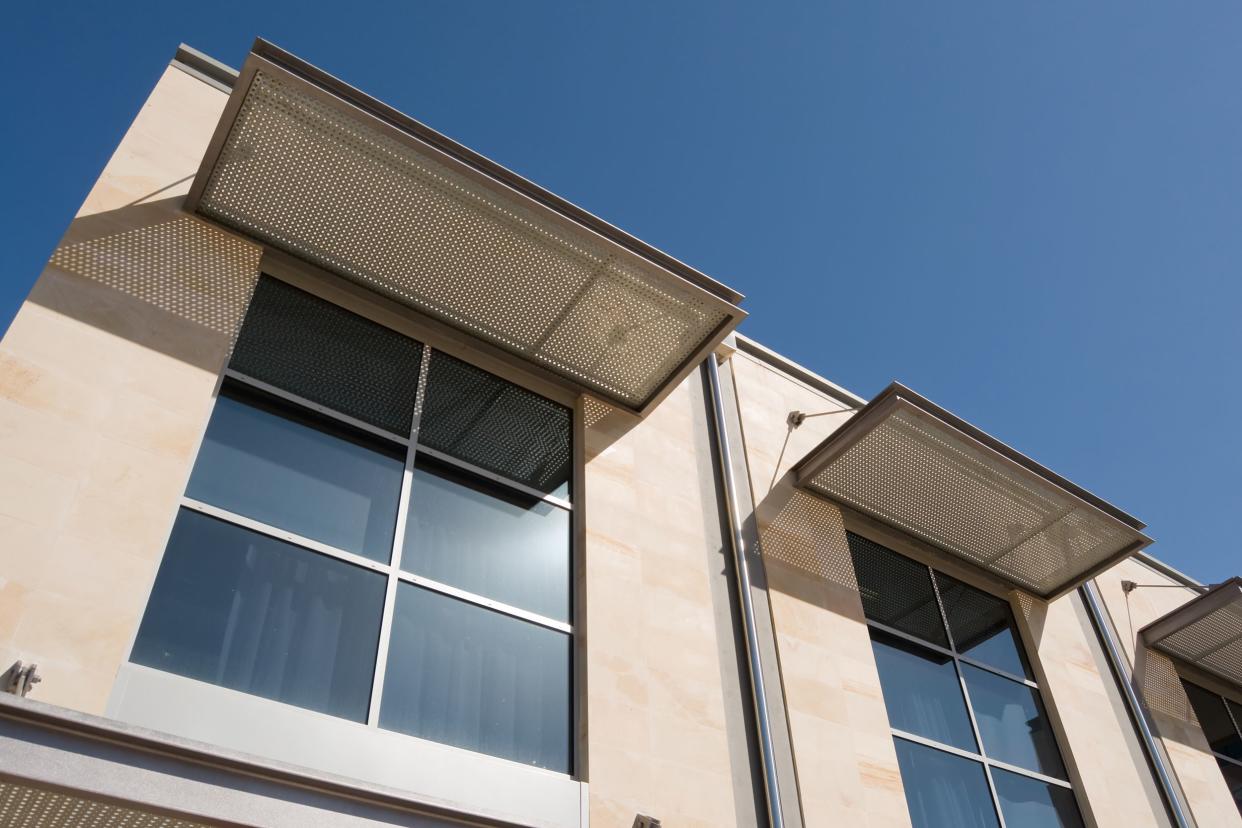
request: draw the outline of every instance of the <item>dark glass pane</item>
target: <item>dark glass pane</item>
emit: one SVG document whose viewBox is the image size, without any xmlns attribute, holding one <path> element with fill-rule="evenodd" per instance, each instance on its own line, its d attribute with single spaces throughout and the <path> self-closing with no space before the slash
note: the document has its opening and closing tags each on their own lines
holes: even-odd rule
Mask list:
<svg viewBox="0 0 1242 828">
<path fill-rule="evenodd" d="M 249 376 L 404 437 L 409 435 L 423 347 L 418 342 L 279 280 L 264 276 L 259 280 L 230 361 L 230 367 Z"/>
<path fill-rule="evenodd" d="M 952 658 L 873 629 L 872 644 L 891 727 L 971 751 L 977 750 L 958 676 Z"/>
<path fill-rule="evenodd" d="M 570 636 L 565 634 L 404 583 L 398 589 L 379 723 L 385 728 L 559 772 L 570 772 Z"/>
<path fill-rule="evenodd" d="M 1240 813 L 1242 813 L 1242 766 L 1234 764 L 1218 759 L 1219 764 L 1235 803 L 1238 807 Z"/>
<path fill-rule="evenodd" d="M 215 407 L 187 489 L 188 496 L 296 534 L 385 563 L 390 559 L 404 461 L 399 450 L 381 443 L 235 387 L 223 390 Z"/>
<path fill-rule="evenodd" d="M 366 721 L 386 583 L 383 575 L 184 509 L 179 513 L 130 658 L 136 663 L 302 707 L 358 721 Z"/>
<path fill-rule="evenodd" d="M 419 443 L 545 493 L 568 498 L 571 463 L 571 436 L 572 418 L 570 409 L 441 352 L 434 351 L 431 358 L 426 398 L 420 424 Z"/>
<path fill-rule="evenodd" d="M 981 763 L 895 737 L 896 750 L 913 828 L 995 828 L 999 825 L 983 768 Z"/>
<path fill-rule="evenodd" d="M 957 652 L 1015 675 L 1030 677 L 1030 672 L 1019 641 L 1008 602 L 1002 599 L 986 593 L 937 571 L 936 576 L 950 631 Z"/>
<path fill-rule="evenodd" d="M 928 568 L 857 535 L 848 532 L 847 536 L 865 614 L 867 618 L 945 647 L 948 643 Z"/>
<path fill-rule="evenodd" d="M 1053 785 L 993 767 L 992 773 L 1001 809 L 1007 828 L 1082 828 L 1083 824 L 1073 793 L 1070 789 Z"/>
<path fill-rule="evenodd" d="M 1182 682 L 1206 739 L 1214 752 L 1242 761 L 1242 741 L 1228 712 L 1223 697 L 1186 682 Z"/>
<path fill-rule="evenodd" d="M 414 474 L 401 567 L 410 572 L 558 620 L 569 621 L 570 514 L 566 510 L 457 471 L 444 464 L 420 463 Z"/>
<path fill-rule="evenodd" d="M 1055 778 L 1066 779 L 1066 774 L 1054 736 L 1037 692 L 1028 686 L 967 664 L 961 664 L 962 669 L 986 756 Z"/>
</svg>

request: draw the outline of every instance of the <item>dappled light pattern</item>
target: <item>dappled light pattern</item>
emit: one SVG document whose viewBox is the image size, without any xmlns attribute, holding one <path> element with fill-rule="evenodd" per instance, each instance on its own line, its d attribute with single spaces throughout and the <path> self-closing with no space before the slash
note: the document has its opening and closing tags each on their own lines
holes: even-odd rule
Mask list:
<svg viewBox="0 0 1242 828">
<path fill-rule="evenodd" d="M 616 410 L 612 407 L 590 396 L 584 396 L 584 423 L 586 428 L 589 429 L 599 424 Z"/>
<path fill-rule="evenodd" d="M 261 249 L 185 215 L 171 220 L 63 246 L 55 251 L 49 263 L 61 270 L 93 280 L 186 320 L 232 337 L 240 325 L 256 282 Z"/>
<path fill-rule="evenodd" d="M 1199 725 L 1187 697 L 1179 675 L 1171 659 L 1159 653 L 1149 650 L 1142 650 L 1135 672 L 1136 683 L 1144 701 L 1152 713 L 1185 724 Z"/>
<path fill-rule="evenodd" d="M 823 499 L 794 490 L 786 502 L 780 505 L 770 520 L 760 522 L 760 551 L 766 559 L 787 565 L 851 590 L 857 590 L 857 581 L 840 510 Z"/>
</svg>

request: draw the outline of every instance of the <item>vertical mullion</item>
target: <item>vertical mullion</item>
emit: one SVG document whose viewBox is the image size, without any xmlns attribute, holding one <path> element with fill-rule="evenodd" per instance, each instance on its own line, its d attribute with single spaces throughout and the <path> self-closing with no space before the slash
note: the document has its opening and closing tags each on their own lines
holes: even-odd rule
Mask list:
<svg viewBox="0 0 1242 828">
<path fill-rule="evenodd" d="M 973 733 L 976 740 L 979 755 L 985 759 L 983 763 L 986 779 L 993 804 L 1001 828 L 1005 828 L 1004 816 L 1001 810 L 990 764 L 986 761 L 987 755 L 973 708 L 973 704 L 965 681 L 960 661 L 954 651 L 953 660 L 955 669 L 966 706 Z"/>
<path fill-rule="evenodd" d="M 386 672 L 397 591 L 405 533 L 408 517 L 418 435 L 429 376 L 429 368 L 432 349 L 424 344 L 420 363 L 418 383 L 400 491 L 398 509 L 390 560 L 375 668 L 368 711 L 367 726 L 378 727 L 381 697 Z"/>
</svg>

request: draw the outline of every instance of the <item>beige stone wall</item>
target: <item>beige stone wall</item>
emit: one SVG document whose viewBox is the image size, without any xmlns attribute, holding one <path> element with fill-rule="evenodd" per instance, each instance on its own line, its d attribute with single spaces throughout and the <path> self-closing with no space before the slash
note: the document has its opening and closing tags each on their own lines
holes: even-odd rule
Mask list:
<svg viewBox="0 0 1242 828">
<path fill-rule="evenodd" d="M 590 812 L 591 828 L 631 828 L 637 813 L 658 817 L 664 825 L 712 828 L 754 824 L 754 804 L 739 700 L 726 691 L 737 670 L 726 607 L 719 603 L 724 566 L 701 380 L 695 372 L 648 417 L 618 438 L 589 432 L 585 480 L 587 687 Z"/>
<path fill-rule="evenodd" d="M 118 666 L 126 657 L 210 408 L 215 384 L 257 275 L 258 250 L 181 212 L 179 208 L 225 103 L 225 94 L 171 66 L 166 70 L 108 164 L 0 344 L 0 665 L 17 659 L 38 663 L 43 680 L 34 693 L 41 700 L 92 713 L 102 713 Z"/>
<path fill-rule="evenodd" d="M 1126 595 L 1121 588 L 1122 579 L 1141 584 L 1173 586 L 1179 583 L 1135 559 L 1114 567 L 1096 579 L 1096 584 L 1116 632 L 1129 659 L 1134 678 L 1196 821 L 1201 826 L 1242 828 L 1242 821 L 1215 759 L 1212 755 L 1170 659 L 1138 644 L 1138 632 L 1145 626 L 1197 596 L 1197 592 L 1188 588 L 1139 588 Z"/>
<path fill-rule="evenodd" d="M 815 413 L 846 408 L 842 403 L 739 351 L 731 360 L 769 592 L 804 821 L 808 828 L 848 825 L 863 828 L 897 828 L 910 825 L 898 765 L 839 509 L 794 489 L 788 471 L 792 465 L 848 418 L 847 414 L 811 418 L 791 432 L 786 421 L 791 410 Z"/>
</svg>

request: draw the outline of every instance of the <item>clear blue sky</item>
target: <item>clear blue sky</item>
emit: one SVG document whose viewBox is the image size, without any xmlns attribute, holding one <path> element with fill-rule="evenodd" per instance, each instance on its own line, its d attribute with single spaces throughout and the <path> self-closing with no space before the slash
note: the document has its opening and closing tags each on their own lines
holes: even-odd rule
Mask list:
<svg viewBox="0 0 1242 828">
<path fill-rule="evenodd" d="M 1237 524 L 1242 515 L 1242 313 L 1242 6 L 1234 2 L 809 2 L 804 4 L 699 2 L 171 3 L 18 3 L 6 12 L 3 233 L 0 326 L 7 322 L 180 40 L 238 66 L 255 35 L 262 35 L 744 292 L 751 316 L 742 331 L 866 397 L 896 378 L 1149 523 L 1159 557 L 1205 581 L 1242 572 Z"/>
</svg>

